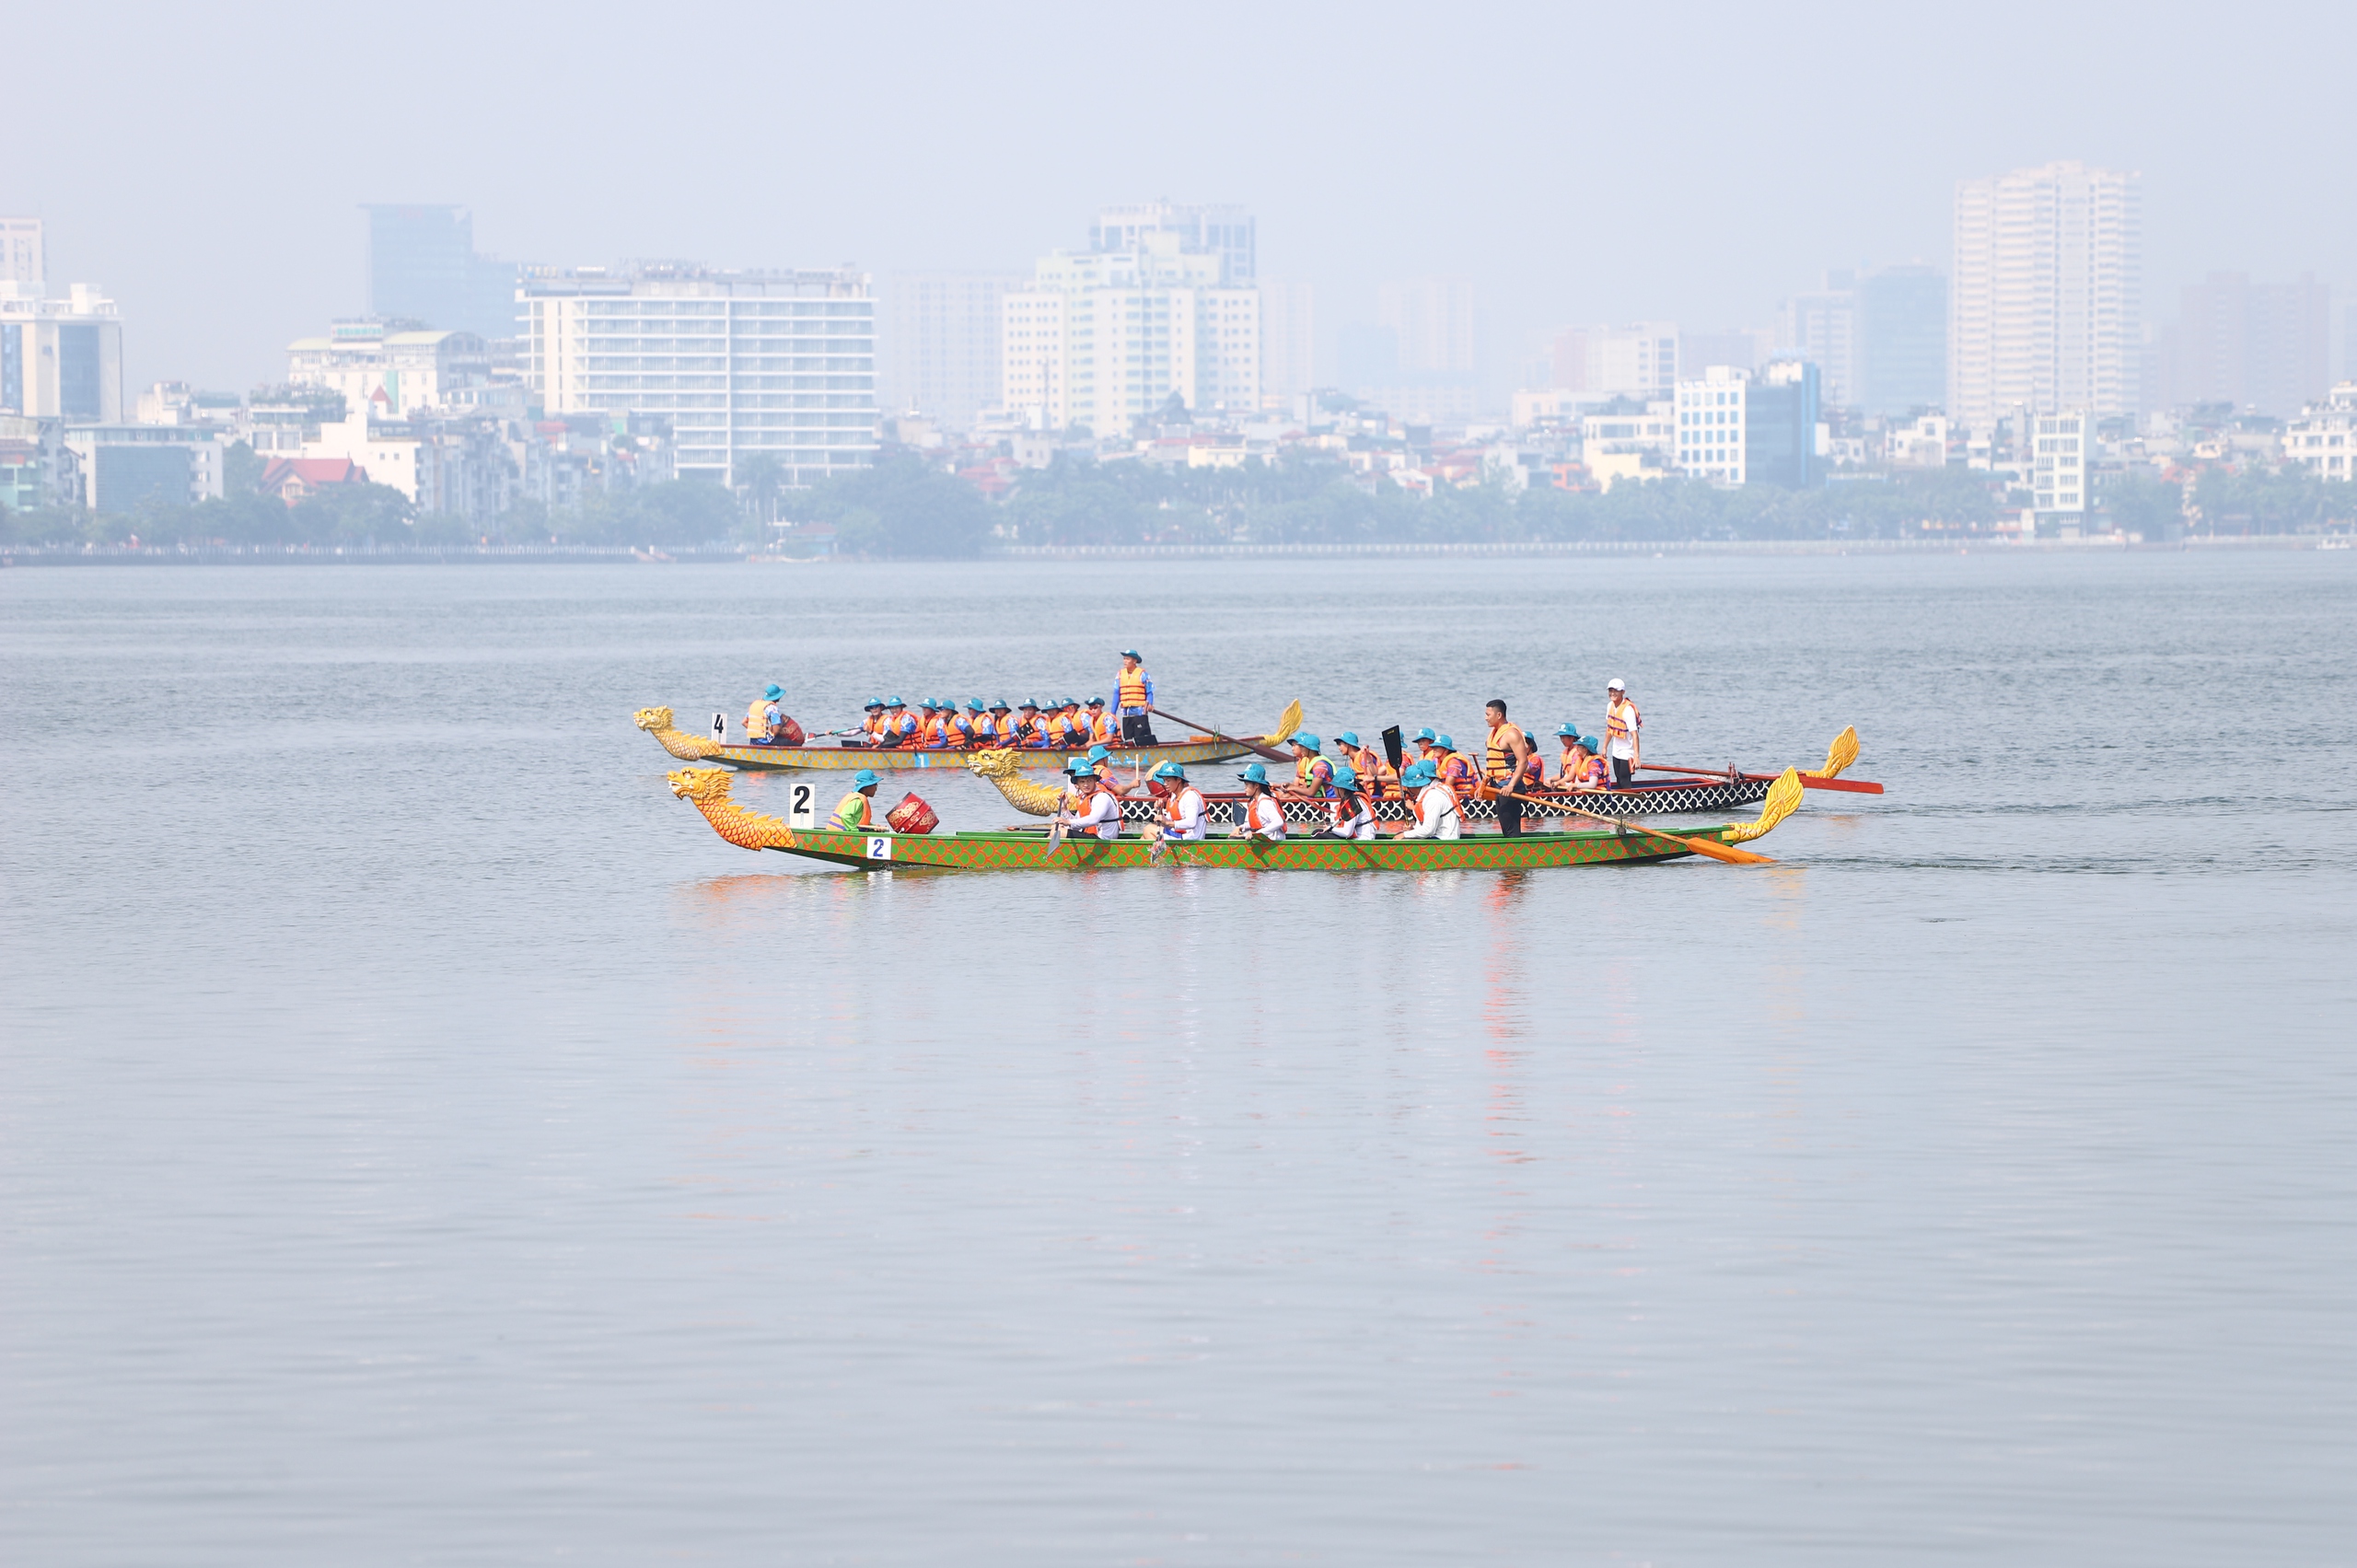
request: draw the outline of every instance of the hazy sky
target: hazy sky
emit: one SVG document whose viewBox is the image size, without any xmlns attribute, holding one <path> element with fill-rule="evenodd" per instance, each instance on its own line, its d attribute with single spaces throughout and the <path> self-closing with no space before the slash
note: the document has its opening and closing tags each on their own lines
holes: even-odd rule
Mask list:
<svg viewBox="0 0 2357 1568">
<path fill-rule="evenodd" d="M 52 282 L 98 280 L 122 303 L 132 385 L 168 377 L 233 389 L 283 374 L 284 342 L 364 307 L 362 202 L 467 202 L 484 251 L 569 264 L 655 254 L 737 265 L 1024 268 L 1045 249 L 1080 244 L 1096 204 L 1158 197 L 1244 202 L 1259 215 L 1263 274 L 1315 282 L 1324 324 L 1370 317 L 1378 279 L 1448 272 L 1476 280 L 1505 353 L 1555 323 L 1666 316 L 1692 327 L 1759 323 L 1828 264 L 1921 258 L 1945 264 L 1955 180 L 2065 157 L 2144 173 L 2148 315 L 2174 315 L 2176 287 L 2212 267 L 2282 278 L 2306 269 L 2357 289 L 2357 208 L 2348 176 L 2357 133 L 2357 5 L 1841 5 L 1109 6 L 449 5 L 325 7 L 309 3 L 13 10 L 0 211 L 47 218 Z"/>
</svg>

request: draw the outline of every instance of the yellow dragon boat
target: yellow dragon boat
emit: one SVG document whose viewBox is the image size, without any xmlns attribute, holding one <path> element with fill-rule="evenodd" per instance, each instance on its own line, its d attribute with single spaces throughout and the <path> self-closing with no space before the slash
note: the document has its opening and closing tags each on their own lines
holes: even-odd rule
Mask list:
<svg viewBox="0 0 2357 1568">
<path fill-rule="evenodd" d="M 1068 754 L 1063 749 L 1022 748 L 987 753 L 970 749 L 924 749 L 809 745 L 732 744 L 676 729 L 672 708 L 656 707 L 638 710 L 633 720 L 676 759 L 689 762 L 714 762 L 747 771 L 847 771 L 868 769 L 879 772 L 964 767 L 982 755 L 1004 756 L 1010 770 L 1051 770 L 1062 768 Z M 1166 761 L 1190 764 L 1216 762 L 1245 755 L 1250 749 L 1243 740 L 1195 734 L 1184 741 L 1119 749 L 1112 753 L 1120 767 L 1149 771 Z M 1263 745 L 1276 746 L 1282 736 L 1249 738 Z"/>
</svg>

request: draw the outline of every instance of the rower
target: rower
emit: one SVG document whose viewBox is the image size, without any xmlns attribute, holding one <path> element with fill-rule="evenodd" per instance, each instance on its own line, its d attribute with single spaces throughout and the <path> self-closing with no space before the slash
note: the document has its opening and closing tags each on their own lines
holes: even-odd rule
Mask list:
<svg viewBox="0 0 2357 1568">
<path fill-rule="evenodd" d="M 965 745 L 978 749 L 986 748 L 993 741 L 994 730 L 986 705 L 980 697 L 969 698 L 966 714 L 962 722 L 965 732 Z"/>
<path fill-rule="evenodd" d="M 1633 782 L 1633 775 L 1641 764 L 1641 716 L 1635 704 L 1627 696 L 1625 682 L 1617 677 L 1608 683 L 1608 710 L 1605 740 L 1614 785 L 1624 787 Z"/>
<path fill-rule="evenodd" d="M 1424 839 L 1455 840 L 1460 837 L 1461 815 L 1455 793 L 1439 781 L 1434 764 L 1427 760 L 1419 760 L 1403 770 L 1402 782 L 1414 802 L 1415 824 L 1398 835 L 1403 839 Z"/>
<path fill-rule="evenodd" d="M 1557 773 L 1551 784 L 1558 789 L 1588 791 L 1603 787 L 1608 776 L 1602 760 L 1595 754 L 1596 738 L 1580 735 L 1576 726 L 1567 723 L 1559 728 L 1557 735 L 1564 738 Z"/>
<path fill-rule="evenodd" d="M 1199 841 L 1207 837 L 1208 825 L 1207 806 L 1202 793 L 1189 783 L 1182 767 L 1174 761 L 1160 764 L 1152 776 L 1167 793 L 1154 828 L 1158 837 L 1177 841 Z"/>
<path fill-rule="evenodd" d="M 1101 781 L 1118 796 L 1125 792 L 1119 781 L 1117 769 L 1109 748 L 1103 744 L 1091 745 L 1086 754 L 1092 775 Z"/>
<path fill-rule="evenodd" d="M 984 721 L 988 726 L 993 746 L 1005 748 L 1019 744 L 1019 735 L 1013 711 L 1002 697 L 991 703 Z M 978 725 L 977 742 L 981 743 L 982 732 Z"/>
<path fill-rule="evenodd" d="M 1054 747 L 1062 748 L 1080 743 L 1081 731 L 1077 716 L 1078 700 L 1068 698 L 1058 701 L 1053 706 L 1043 708 L 1048 743 Z"/>
<path fill-rule="evenodd" d="M 1321 798 L 1331 784 L 1334 765 L 1321 756 L 1322 740 L 1311 732 L 1298 731 L 1291 738 L 1289 743 L 1294 752 L 1295 777 L 1284 793 L 1295 798 Z"/>
<path fill-rule="evenodd" d="M 1413 741 L 1417 749 L 1416 757 L 1411 761 L 1432 761 L 1437 768 L 1439 760 L 1434 749 L 1438 738 L 1435 730 L 1428 726 L 1419 730 Z"/>
<path fill-rule="evenodd" d="M 840 802 L 830 827 L 845 831 L 865 831 L 872 827 L 872 802 L 881 778 L 872 770 L 862 769 L 853 777 L 853 788 Z"/>
<path fill-rule="evenodd" d="M 865 705 L 865 717 L 856 734 L 856 743 L 871 747 L 882 745 L 885 727 L 885 705 L 881 698 L 870 698 Z"/>
<path fill-rule="evenodd" d="M 1345 731 L 1337 738 L 1345 749 L 1350 761 L 1358 773 L 1364 789 L 1371 803 L 1399 796 L 1399 779 L 1397 772 L 1380 748 L 1362 744 L 1354 732 Z"/>
<path fill-rule="evenodd" d="M 749 704 L 744 722 L 748 743 L 759 745 L 770 745 L 784 726 L 784 716 L 779 704 L 784 693 L 780 684 L 769 683 L 761 695 Z"/>
<path fill-rule="evenodd" d="M 1480 774 L 1470 761 L 1457 752 L 1452 737 L 1443 734 L 1434 738 L 1428 759 L 1434 763 L 1436 777 L 1461 800 L 1475 790 Z"/>
<path fill-rule="evenodd" d="M 908 712 L 904 700 L 896 694 L 886 699 L 885 722 L 880 744 L 888 747 L 906 746 L 916 732 L 917 719 Z"/>
<path fill-rule="evenodd" d="M 1346 762 L 1333 764 L 1328 806 L 1329 827 L 1320 834 L 1348 840 L 1373 839 L 1377 836 L 1374 813 L 1355 768 Z"/>
<path fill-rule="evenodd" d="M 944 699 L 941 711 L 941 726 L 945 746 L 951 749 L 965 749 L 973 743 L 972 723 L 959 711 L 956 699 Z M 971 708 L 978 713 L 982 708 L 979 700 L 970 700 Z"/>
<path fill-rule="evenodd" d="M 1246 785 L 1246 798 L 1239 807 L 1232 835 L 1237 838 L 1258 837 L 1281 842 L 1287 836 L 1284 808 L 1271 789 L 1265 766 L 1258 761 L 1249 764 L 1236 777 Z"/>
<path fill-rule="evenodd" d="M 1501 836 L 1515 837 L 1521 835 L 1522 802 L 1514 796 L 1527 786 L 1527 773 L 1535 750 L 1524 730 L 1508 721 L 1506 702 L 1502 698 L 1492 700 L 1484 706 L 1489 726 L 1481 778 L 1497 792 L 1495 806 Z"/>
<path fill-rule="evenodd" d="M 1118 730 L 1106 713 L 1106 700 L 1101 696 L 1090 696 L 1086 704 L 1087 711 L 1082 717 L 1087 732 L 1087 738 L 1097 744 L 1109 744 L 1116 738 Z"/>
<path fill-rule="evenodd" d="M 1044 724 L 1037 703 L 1033 700 L 1028 700 L 1020 707 L 1015 722 L 1015 744 L 1036 749 L 1046 745 Z"/>
<path fill-rule="evenodd" d="M 1092 830 L 1101 841 L 1120 838 L 1122 819 L 1119 798 L 1095 772 L 1092 765 L 1084 755 L 1069 758 L 1066 770 L 1072 784 L 1065 808 L 1056 819 L 1070 827 Z"/>
<path fill-rule="evenodd" d="M 1116 679 L 1115 711 L 1122 744 L 1126 746 L 1145 746 L 1156 744 L 1150 724 L 1150 710 L 1155 699 L 1152 678 L 1143 668 L 1142 656 L 1135 648 L 1121 651 L 1122 667 Z"/>
</svg>

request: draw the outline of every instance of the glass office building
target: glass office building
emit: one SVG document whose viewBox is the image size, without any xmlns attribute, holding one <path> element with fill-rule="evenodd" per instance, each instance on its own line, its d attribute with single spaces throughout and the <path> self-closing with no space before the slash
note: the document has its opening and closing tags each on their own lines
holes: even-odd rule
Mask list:
<svg viewBox="0 0 2357 1568">
<path fill-rule="evenodd" d="M 480 256 L 474 251 L 470 210 L 464 206 L 373 204 L 365 207 L 369 215 L 367 282 L 370 315 L 382 319 L 416 320 L 435 329 L 470 331 L 491 341 L 517 335 L 515 297 L 518 269 L 515 264 Z"/>
</svg>

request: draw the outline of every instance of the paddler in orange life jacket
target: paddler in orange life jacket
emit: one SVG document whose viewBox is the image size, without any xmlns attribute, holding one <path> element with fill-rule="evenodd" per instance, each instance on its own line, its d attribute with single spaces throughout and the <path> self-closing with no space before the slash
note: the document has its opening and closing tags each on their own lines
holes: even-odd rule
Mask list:
<svg viewBox="0 0 2357 1568">
<path fill-rule="evenodd" d="M 1052 731 L 1060 746 L 1079 747 L 1087 745 L 1087 722 L 1081 711 L 1082 704 L 1077 697 L 1067 697 L 1056 715 L 1056 723 Z"/>
<path fill-rule="evenodd" d="M 862 769 L 853 776 L 853 789 L 842 798 L 830 825 L 838 830 L 849 831 L 865 831 L 873 827 L 872 802 L 880 779 L 872 770 Z"/>
<path fill-rule="evenodd" d="M 978 696 L 968 701 L 968 712 L 963 721 L 965 735 L 964 744 L 970 748 L 982 749 L 994 744 L 994 728 L 986 705 Z"/>
<path fill-rule="evenodd" d="M 783 688 L 774 682 L 765 688 L 764 692 L 749 705 L 744 723 L 749 744 L 769 745 L 783 725 L 784 715 L 779 703 L 784 695 Z"/>
<path fill-rule="evenodd" d="M 1011 707 L 1001 697 L 990 704 L 984 718 L 977 723 L 976 738 L 978 746 L 982 744 L 985 732 L 989 738 L 989 744 L 999 749 L 1020 744 Z"/>
<path fill-rule="evenodd" d="M 1364 745 L 1355 732 L 1344 731 L 1336 738 L 1370 800 L 1378 800 L 1398 795 L 1398 775 L 1379 749 Z"/>
<path fill-rule="evenodd" d="M 1177 761 L 1165 761 L 1154 772 L 1156 793 L 1162 796 L 1160 808 L 1154 826 L 1155 836 L 1173 841 L 1201 841 L 1208 835 L 1208 807 L 1203 795 L 1188 782 L 1184 771 Z"/>
<path fill-rule="evenodd" d="M 1633 782 L 1633 775 L 1641 764 L 1641 716 L 1635 704 L 1627 696 L 1625 682 L 1617 677 L 1608 683 L 1608 708 L 1605 744 L 1615 786 L 1625 786 Z"/>
<path fill-rule="evenodd" d="M 1097 774 L 1086 756 L 1074 756 L 1068 761 L 1066 770 L 1071 781 L 1064 809 L 1057 818 L 1068 827 L 1089 830 L 1102 841 L 1120 838 L 1122 818 L 1119 796 Z"/>
<path fill-rule="evenodd" d="M 1480 773 L 1471 761 L 1457 753 L 1452 736 L 1443 734 L 1434 738 L 1426 758 L 1434 763 L 1437 781 L 1449 789 L 1461 802 L 1474 793 Z"/>
<path fill-rule="evenodd" d="M 1575 726 L 1567 723 L 1556 732 L 1563 742 L 1557 772 L 1551 783 L 1556 789 L 1586 791 L 1604 787 L 1608 775 L 1603 761 L 1594 753 L 1597 743 L 1594 737 L 1582 737 Z"/>
<path fill-rule="evenodd" d="M 897 695 L 887 698 L 880 744 L 887 747 L 907 746 L 915 735 L 917 725 L 915 716 L 908 713 L 904 700 Z"/>
<path fill-rule="evenodd" d="M 865 717 L 858 730 L 858 742 L 871 747 L 882 745 L 886 726 L 885 705 L 881 698 L 870 698 L 865 705 Z"/>
<path fill-rule="evenodd" d="M 1238 807 L 1232 836 L 1238 838 L 1258 837 L 1281 842 L 1286 837 L 1286 820 L 1283 804 L 1271 790 L 1265 766 L 1258 761 L 1249 764 L 1236 777 L 1246 785 L 1246 800 Z"/>
<path fill-rule="evenodd" d="M 1114 711 L 1123 746 L 1144 746 L 1156 744 L 1151 726 L 1149 711 L 1155 700 L 1152 678 L 1143 667 L 1142 656 L 1135 648 L 1121 651 L 1122 667 L 1116 678 Z"/>
<path fill-rule="evenodd" d="M 1087 700 L 1082 720 L 1086 726 L 1087 738 L 1094 744 L 1109 745 L 1116 738 L 1118 732 L 1106 712 L 1106 700 L 1100 696 L 1092 696 Z"/>
<path fill-rule="evenodd" d="M 1351 839 L 1372 839 L 1377 836 L 1373 808 L 1365 796 L 1356 770 L 1347 762 L 1332 764 L 1330 784 L 1325 800 L 1329 825 L 1318 835 Z"/>
<path fill-rule="evenodd" d="M 1506 702 L 1502 698 L 1491 700 L 1485 706 L 1488 730 L 1480 778 L 1499 793 L 1494 805 L 1501 836 L 1513 837 L 1521 835 L 1522 802 L 1511 796 L 1528 787 L 1528 766 L 1536 751 L 1524 730 L 1508 721 Z"/>
<path fill-rule="evenodd" d="M 937 730 L 943 748 L 961 750 L 970 744 L 971 737 L 970 726 L 959 711 L 957 701 L 952 697 L 941 700 L 938 712 Z"/>
</svg>

